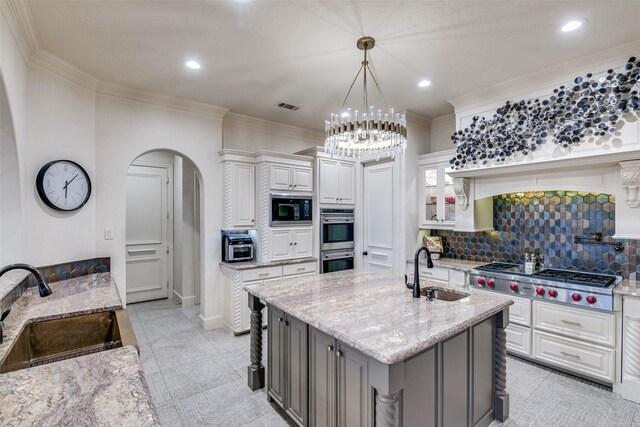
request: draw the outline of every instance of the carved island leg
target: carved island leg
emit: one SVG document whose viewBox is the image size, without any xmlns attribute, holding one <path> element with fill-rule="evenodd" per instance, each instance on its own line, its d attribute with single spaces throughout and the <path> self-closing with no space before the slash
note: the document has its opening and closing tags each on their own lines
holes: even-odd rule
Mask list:
<svg viewBox="0 0 640 427">
<path fill-rule="evenodd" d="M 496 315 L 495 346 L 495 419 L 502 422 L 509 418 L 509 395 L 506 391 L 506 337 L 506 333 L 505 329 L 508 325 L 509 313 L 508 308 Z"/>
<path fill-rule="evenodd" d="M 248 386 L 253 391 L 264 387 L 265 383 L 265 368 L 262 363 L 262 310 L 264 306 L 256 296 L 249 295 L 248 305 L 251 310 L 250 321 L 250 364 L 248 367 Z"/>
<path fill-rule="evenodd" d="M 398 393 L 395 393 L 388 395 L 378 393 L 376 396 L 376 408 L 375 415 L 376 413 L 375 427 L 400 427 L 400 407 Z"/>
</svg>

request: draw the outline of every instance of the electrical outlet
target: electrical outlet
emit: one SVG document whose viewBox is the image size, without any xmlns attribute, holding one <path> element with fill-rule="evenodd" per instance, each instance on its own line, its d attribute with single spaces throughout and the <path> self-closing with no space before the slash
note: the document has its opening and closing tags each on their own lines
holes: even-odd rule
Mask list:
<svg viewBox="0 0 640 427">
<path fill-rule="evenodd" d="M 112 227 L 105 227 L 104 230 L 104 239 L 107 240 L 113 240 L 114 238 L 114 228 Z"/>
</svg>

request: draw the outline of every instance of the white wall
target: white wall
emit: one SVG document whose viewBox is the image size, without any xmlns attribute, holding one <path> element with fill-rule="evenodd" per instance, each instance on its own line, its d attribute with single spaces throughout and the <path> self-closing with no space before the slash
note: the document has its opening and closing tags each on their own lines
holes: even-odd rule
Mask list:
<svg viewBox="0 0 640 427">
<path fill-rule="evenodd" d="M 95 231 L 96 207 L 96 193 L 94 188 L 87 203 L 79 211 L 69 212 L 55 211 L 44 204 L 37 194 L 35 187 L 35 178 L 43 165 L 50 161 L 60 159 L 69 159 L 81 165 L 87 172 L 94 187 L 96 178 L 95 133 L 95 93 L 82 88 L 64 83 L 42 71 L 30 69 L 28 75 L 27 106 L 28 125 L 26 134 L 25 159 L 26 187 L 27 193 L 24 201 L 25 241 L 24 249 L 28 261 L 36 265 L 54 264 L 93 257 L 96 253 Z"/>
<path fill-rule="evenodd" d="M 97 169 L 96 173 L 97 191 L 97 213 L 95 237 L 99 254 L 112 257 L 112 272 L 123 296 L 125 287 L 125 262 L 124 239 L 125 213 L 125 182 L 126 172 L 131 162 L 145 152 L 160 149 L 171 150 L 192 160 L 201 178 L 200 197 L 201 203 L 201 228 L 204 241 L 200 247 L 203 260 L 201 272 L 204 282 L 202 293 L 201 325 L 211 327 L 221 324 L 222 303 L 223 297 L 222 279 L 218 264 L 220 257 L 220 230 L 223 224 L 222 194 L 223 184 L 223 175 L 218 153 L 222 146 L 222 126 L 220 117 L 210 117 L 99 94 L 96 101 L 96 145 Z M 114 240 L 103 241 L 103 227 L 114 226 Z"/>
<path fill-rule="evenodd" d="M 431 124 L 431 134 L 430 138 L 431 142 L 431 146 L 429 152 L 436 152 L 454 149 L 456 145 L 452 142 L 451 137 L 454 133 L 456 129 L 456 121 L 455 114 L 451 114 L 432 119 Z"/>
<path fill-rule="evenodd" d="M 253 152 L 263 150 L 268 150 L 286 153 L 294 153 L 324 144 L 324 133 L 295 127 L 229 112 L 225 117 L 223 123 L 223 147 L 227 148 Z"/>
<path fill-rule="evenodd" d="M 182 170 L 183 174 L 182 181 L 183 186 L 182 191 L 182 222 L 181 226 L 182 232 L 182 266 L 181 279 L 182 286 L 181 295 L 183 307 L 199 303 L 198 292 L 195 270 L 196 266 L 195 262 L 197 254 L 197 230 L 198 224 L 195 223 L 196 214 L 195 209 L 194 178 L 196 171 L 194 165 L 189 161 L 184 161 Z"/>
<path fill-rule="evenodd" d="M 430 129 L 431 120 L 413 113 L 407 112 L 407 147 L 401 163 L 404 170 L 404 174 L 403 178 L 404 182 L 401 186 L 405 191 L 405 196 L 404 207 L 402 210 L 405 219 L 404 230 L 404 247 L 401 248 L 400 261 L 398 272 L 404 272 L 404 263 L 408 257 L 412 257 L 416 249 L 416 242 L 418 241 L 419 225 L 419 193 L 418 156 L 429 152 L 431 140 Z"/>
<path fill-rule="evenodd" d="M 23 260 L 22 238 L 22 220 L 23 202 L 26 192 L 25 187 L 26 175 L 20 165 L 20 160 L 24 158 L 24 148 L 26 144 L 26 114 L 27 70 L 26 63 L 4 17 L 4 10 L 0 15 L 0 149 L 0 265 L 11 263 Z"/>
</svg>

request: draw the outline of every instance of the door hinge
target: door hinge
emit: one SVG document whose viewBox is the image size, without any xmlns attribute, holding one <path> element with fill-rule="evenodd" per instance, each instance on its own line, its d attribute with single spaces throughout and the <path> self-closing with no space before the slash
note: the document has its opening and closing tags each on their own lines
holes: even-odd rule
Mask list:
<svg viewBox="0 0 640 427">
<path fill-rule="evenodd" d="M 169 253 L 169 245 L 167 245 L 166 252 L 168 255 Z"/>
<path fill-rule="evenodd" d="M 166 183 L 169 184 L 169 177 L 166 178 Z"/>
<path fill-rule="evenodd" d="M 167 212 L 166 217 L 168 221 L 170 217 L 169 216 L 169 212 Z"/>
</svg>

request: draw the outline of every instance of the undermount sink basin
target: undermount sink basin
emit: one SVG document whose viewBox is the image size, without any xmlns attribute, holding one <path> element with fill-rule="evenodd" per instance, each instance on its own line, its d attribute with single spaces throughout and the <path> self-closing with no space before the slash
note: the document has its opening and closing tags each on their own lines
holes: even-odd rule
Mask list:
<svg viewBox="0 0 640 427">
<path fill-rule="evenodd" d="M 88 314 L 27 324 L 16 340 L 15 344 L 0 367 L 0 373 L 10 372 L 89 354 L 125 346 L 132 345 L 139 349 L 127 310 L 118 310 Z"/>
<path fill-rule="evenodd" d="M 469 295 L 468 293 L 455 291 L 447 289 L 447 290 L 439 288 L 422 288 L 420 294 L 428 299 L 432 299 L 446 301 L 456 301 L 468 297 Z"/>
</svg>

